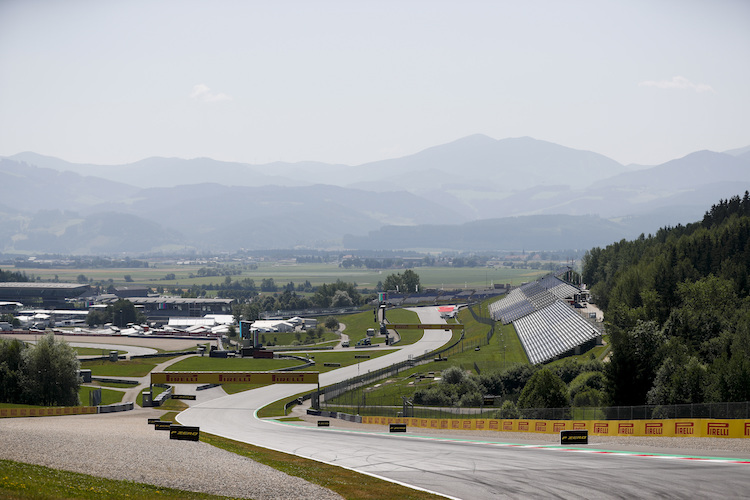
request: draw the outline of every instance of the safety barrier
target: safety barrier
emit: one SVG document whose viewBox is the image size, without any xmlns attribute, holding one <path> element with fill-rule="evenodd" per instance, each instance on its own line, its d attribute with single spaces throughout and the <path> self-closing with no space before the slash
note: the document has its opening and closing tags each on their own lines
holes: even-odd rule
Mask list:
<svg viewBox="0 0 750 500">
<path fill-rule="evenodd" d="M 78 415 L 83 414 L 94 414 L 98 413 L 98 407 L 94 406 L 78 406 L 76 407 L 38 407 L 16 408 L 0 408 L 0 418 L 24 417 L 47 416 Z"/>
<path fill-rule="evenodd" d="M 125 411 L 134 410 L 134 402 L 127 402 L 125 403 L 119 403 L 107 405 L 98 406 L 98 413 L 109 413 Z"/>
<path fill-rule="evenodd" d="M 351 422 L 360 423 L 364 423 L 364 417 L 357 415 L 350 414 L 339 412 L 335 412 L 323 411 L 312 409 L 308 409 L 306 414 L 325 417 L 339 419 Z"/>
<path fill-rule="evenodd" d="M 173 387 L 169 385 L 165 384 L 152 384 L 155 386 L 165 388 L 165 390 L 152 399 L 152 404 L 157 407 L 162 405 L 167 399 L 171 398 L 173 391 Z"/>
<path fill-rule="evenodd" d="M 563 421 L 520 419 L 443 419 L 363 416 L 361 422 L 365 424 L 388 425 L 395 423 L 401 423 L 411 427 L 450 430 L 480 430 L 556 434 L 564 430 L 587 430 L 592 436 L 690 437 L 750 438 L 750 420 L 740 419 L 677 419 L 617 421 L 611 420 L 567 420 Z"/>
</svg>

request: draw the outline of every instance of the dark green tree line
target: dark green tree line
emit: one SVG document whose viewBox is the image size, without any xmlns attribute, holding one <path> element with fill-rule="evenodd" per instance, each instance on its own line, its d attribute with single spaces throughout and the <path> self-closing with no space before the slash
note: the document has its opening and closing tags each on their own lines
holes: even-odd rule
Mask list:
<svg viewBox="0 0 750 500">
<path fill-rule="evenodd" d="M 34 345 L 28 346 L 17 339 L 0 340 L 0 402 L 49 406 L 74 406 L 79 404 L 78 392 L 80 385 L 79 371 L 80 365 L 75 352 L 66 342 L 56 340 L 54 334 L 47 334 Z"/>
<path fill-rule="evenodd" d="M 633 241 L 621 241 L 604 248 L 593 248 L 584 258 L 582 275 L 600 306 L 605 310 L 613 353 L 607 369 L 607 389 L 613 403 L 618 405 L 694 403 L 750 400 L 750 291 L 750 193 L 721 201 L 707 212 L 702 221 L 684 226 L 660 229 L 655 235 L 643 236 Z"/>
<path fill-rule="evenodd" d="M 140 324 L 146 321 L 145 314 L 137 310 L 132 302 L 126 299 L 120 299 L 103 309 L 91 309 L 87 316 L 87 324 L 90 326 L 100 325 L 110 323 L 120 328 L 126 327 L 130 323 Z"/>
<path fill-rule="evenodd" d="M 419 293 L 420 279 L 418 274 L 412 270 L 408 269 L 401 273 L 392 274 L 386 277 L 383 287 L 386 291 L 397 291 L 401 293 Z"/>
</svg>

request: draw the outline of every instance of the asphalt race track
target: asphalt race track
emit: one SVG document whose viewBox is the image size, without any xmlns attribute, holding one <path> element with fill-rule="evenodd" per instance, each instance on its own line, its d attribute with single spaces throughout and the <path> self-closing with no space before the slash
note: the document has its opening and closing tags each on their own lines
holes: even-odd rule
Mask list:
<svg viewBox="0 0 750 500">
<path fill-rule="evenodd" d="M 390 434 L 373 425 L 373 431 L 355 431 L 313 427 L 256 419 L 255 410 L 277 399 L 314 389 L 314 385 L 276 385 L 219 398 L 192 407 L 179 414 L 178 421 L 184 425 L 197 425 L 203 431 L 351 469 L 452 497 L 464 499 L 508 498 L 737 498 L 750 496 L 750 463 L 734 460 L 698 460 L 675 456 L 649 456 L 622 452 L 600 453 L 583 446 L 578 449 L 531 445 L 517 446 L 494 442 L 417 436 L 419 428 L 405 434 Z M 359 370 L 376 369 L 443 344 L 451 335 L 443 331 L 426 332 L 425 340 L 389 355 L 362 363 Z M 321 387 L 355 375 L 358 369 L 356 365 L 321 374 Z M 435 318 L 422 313 L 419 319 L 424 322 L 437 322 Z"/>
</svg>

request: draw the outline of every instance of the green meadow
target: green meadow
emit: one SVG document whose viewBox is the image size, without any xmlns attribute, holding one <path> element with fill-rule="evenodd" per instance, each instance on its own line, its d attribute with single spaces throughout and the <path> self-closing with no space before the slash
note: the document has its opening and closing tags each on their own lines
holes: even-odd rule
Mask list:
<svg viewBox="0 0 750 500">
<path fill-rule="evenodd" d="M 111 278 L 113 285 L 144 285 L 152 287 L 164 287 L 221 284 L 226 278 L 222 276 L 198 277 L 198 270 L 208 266 L 192 265 L 174 265 L 166 266 L 153 262 L 155 267 L 143 268 L 99 268 L 89 269 L 55 268 L 47 269 L 18 267 L 13 269 L 46 280 L 58 280 L 62 282 L 76 282 L 79 275 L 83 274 L 86 278 L 95 282 L 108 282 Z M 301 264 L 270 262 L 259 262 L 257 269 L 244 269 L 241 274 L 231 276 L 232 282 L 247 278 L 253 279 L 258 287 L 263 279 L 273 278 L 277 286 L 281 287 L 290 282 L 301 284 L 308 280 L 314 287 L 339 280 L 356 283 L 359 288 L 373 289 L 389 275 L 403 271 L 403 269 L 346 269 L 334 264 Z M 516 285 L 535 279 L 547 272 L 525 269 L 478 267 L 414 267 L 414 271 L 419 275 L 422 288 L 445 289 L 458 289 L 488 286 L 492 284 L 510 283 Z M 175 279 L 165 280 L 166 275 L 174 275 Z M 129 275 L 133 282 L 126 282 L 125 275 Z"/>
</svg>

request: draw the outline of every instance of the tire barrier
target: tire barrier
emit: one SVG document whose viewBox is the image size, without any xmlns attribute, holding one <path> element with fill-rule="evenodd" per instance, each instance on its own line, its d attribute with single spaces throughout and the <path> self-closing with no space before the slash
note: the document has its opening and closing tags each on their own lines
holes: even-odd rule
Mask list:
<svg viewBox="0 0 750 500">
<path fill-rule="evenodd" d="M 185 355 L 189 355 L 196 354 L 196 350 L 194 348 L 193 350 L 178 352 L 155 353 L 151 354 L 135 355 L 130 356 L 130 359 L 145 359 L 152 358 L 171 357 Z"/>
<path fill-rule="evenodd" d="M 128 384 L 129 385 L 138 385 L 140 382 L 133 380 L 128 380 L 112 378 L 104 377 L 92 376 L 92 380 L 95 381 L 106 383 Z"/>
<path fill-rule="evenodd" d="M 291 355 L 282 355 L 284 354 L 278 356 L 278 358 L 283 359 L 296 359 L 303 362 L 305 364 L 281 368 L 273 371 L 287 371 L 302 370 L 311 366 L 315 365 L 314 360 L 306 358 L 301 356 Z"/>
<path fill-rule="evenodd" d="M 323 411 L 312 409 L 308 409 L 306 414 L 311 415 L 325 417 L 330 418 L 339 419 L 351 422 L 359 423 L 363 423 L 363 417 L 356 415 L 348 414 L 340 412 L 330 411 Z"/>
<path fill-rule="evenodd" d="M 134 410 L 134 402 L 127 402 L 125 403 L 119 403 L 108 405 L 104 405 L 98 406 L 98 413 L 109 413 L 125 411 Z"/>
<path fill-rule="evenodd" d="M 163 384 L 154 384 L 155 386 L 162 387 L 166 387 L 166 390 L 157 395 L 155 398 L 152 398 L 152 406 L 158 407 L 162 405 L 167 399 L 171 398 L 173 390 L 172 386 L 167 385 Z"/>
</svg>

